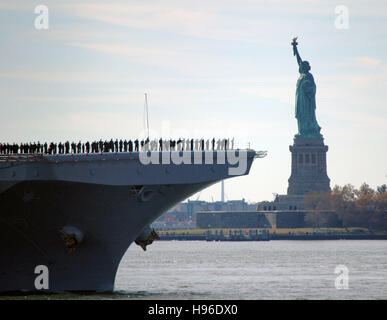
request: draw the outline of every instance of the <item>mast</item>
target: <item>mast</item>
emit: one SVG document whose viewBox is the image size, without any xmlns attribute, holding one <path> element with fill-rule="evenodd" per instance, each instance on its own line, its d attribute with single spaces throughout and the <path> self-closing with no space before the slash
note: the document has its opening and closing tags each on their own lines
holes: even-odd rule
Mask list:
<svg viewBox="0 0 387 320">
<path fill-rule="evenodd" d="M 222 180 L 221 183 L 221 202 L 224 203 L 225 201 L 224 186 L 224 180 Z"/>
<path fill-rule="evenodd" d="M 149 141 L 149 121 L 148 108 L 147 93 L 144 93 L 145 97 L 144 112 L 146 116 L 146 123 L 147 137 Z"/>
</svg>

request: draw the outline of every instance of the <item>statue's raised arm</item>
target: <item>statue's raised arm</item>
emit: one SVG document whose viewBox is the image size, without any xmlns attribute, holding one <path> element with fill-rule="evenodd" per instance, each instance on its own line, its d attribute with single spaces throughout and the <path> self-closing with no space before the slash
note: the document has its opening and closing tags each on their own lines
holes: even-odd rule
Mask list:
<svg viewBox="0 0 387 320">
<path fill-rule="evenodd" d="M 297 60 L 299 67 L 302 62 L 302 60 L 298 52 L 297 45 L 298 45 L 297 38 L 299 37 L 296 37 L 292 39 L 292 43 L 291 43 L 293 47 L 293 52 L 297 59 Z"/>
<path fill-rule="evenodd" d="M 296 56 L 299 67 L 299 73 L 300 75 L 297 81 L 296 93 L 295 116 L 298 122 L 298 134 L 296 134 L 295 138 L 322 138 L 320 132 L 320 128 L 317 122 L 315 114 L 316 104 L 315 98 L 316 90 L 316 85 L 313 77 L 310 72 L 311 68 L 308 61 L 303 61 L 300 56 L 297 49 L 297 38 L 294 38 L 292 42 L 294 56 Z"/>
</svg>

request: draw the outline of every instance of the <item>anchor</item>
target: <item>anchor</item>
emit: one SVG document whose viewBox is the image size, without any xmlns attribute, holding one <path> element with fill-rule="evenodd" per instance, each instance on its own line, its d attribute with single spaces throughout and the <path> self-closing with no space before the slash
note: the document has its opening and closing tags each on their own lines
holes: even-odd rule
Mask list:
<svg viewBox="0 0 387 320">
<path fill-rule="evenodd" d="M 152 230 L 149 226 L 136 238 L 135 243 L 141 247 L 144 251 L 146 251 L 146 247 L 151 244 L 152 244 L 154 240 L 159 240 L 160 238 L 159 236 L 153 228 Z"/>
</svg>

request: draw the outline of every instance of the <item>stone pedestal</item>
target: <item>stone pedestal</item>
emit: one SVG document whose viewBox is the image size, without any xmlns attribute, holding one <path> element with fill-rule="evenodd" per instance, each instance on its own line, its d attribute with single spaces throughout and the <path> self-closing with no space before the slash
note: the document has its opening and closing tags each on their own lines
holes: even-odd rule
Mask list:
<svg viewBox="0 0 387 320">
<path fill-rule="evenodd" d="M 326 153 L 328 150 L 328 146 L 324 145 L 323 138 L 294 138 L 294 144 L 289 147 L 292 157 L 291 175 L 288 181 L 289 183 L 287 194 L 290 195 L 304 195 L 308 192 L 313 191 L 330 191 L 330 180 L 327 174 Z"/>
</svg>

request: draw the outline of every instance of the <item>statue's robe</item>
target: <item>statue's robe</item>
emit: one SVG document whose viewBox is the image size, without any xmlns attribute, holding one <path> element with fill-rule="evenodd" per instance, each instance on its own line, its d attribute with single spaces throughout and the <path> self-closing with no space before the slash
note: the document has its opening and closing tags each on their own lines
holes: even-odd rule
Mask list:
<svg viewBox="0 0 387 320">
<path fill-rule="evenodd" d="M 315 114 L 316 104 L 315 96 L 316 92 L 316 87 L 313 76 L 308 72 L 304 73 L 301 73 L 299 78 L 297 82 L 296 97 L 295 112 L 295 116 L 298 122 L 298 136 L 310 138 L 317 137 L 321 137 L 320 131 L 321 129 L 318 124 L 316 118 Z"/>
</svg>

